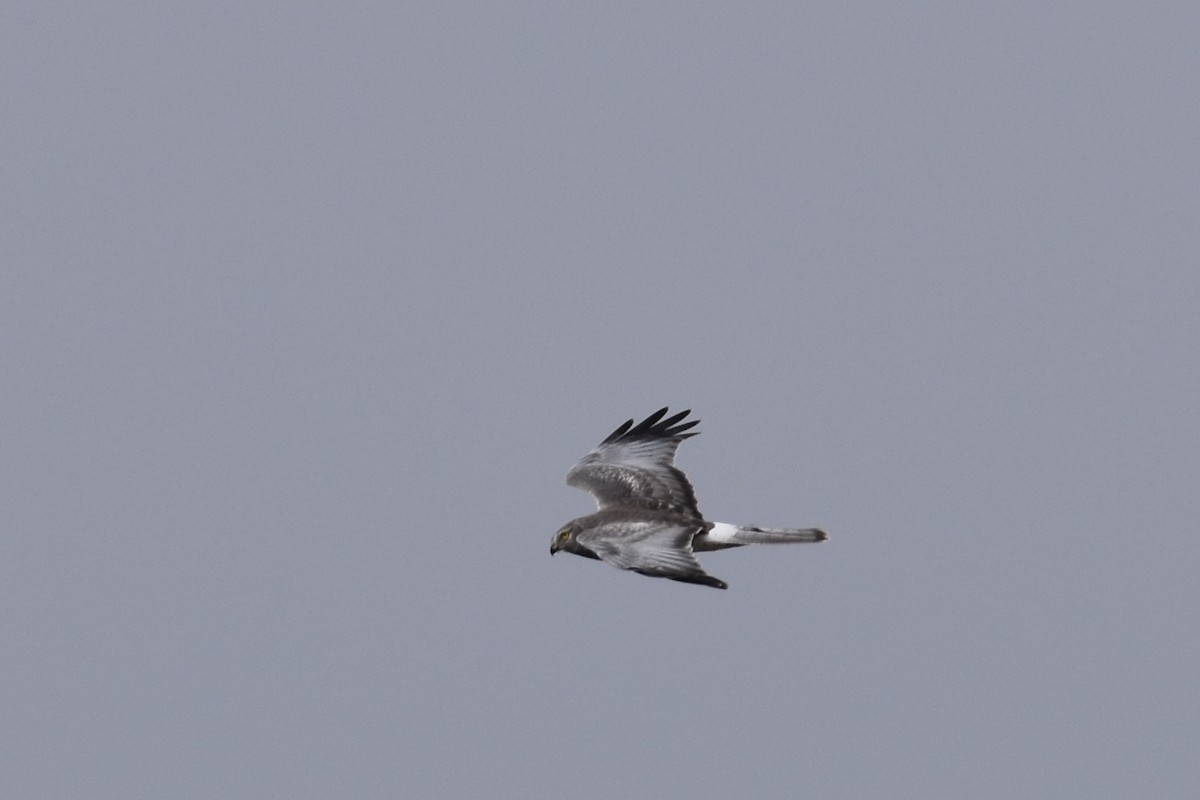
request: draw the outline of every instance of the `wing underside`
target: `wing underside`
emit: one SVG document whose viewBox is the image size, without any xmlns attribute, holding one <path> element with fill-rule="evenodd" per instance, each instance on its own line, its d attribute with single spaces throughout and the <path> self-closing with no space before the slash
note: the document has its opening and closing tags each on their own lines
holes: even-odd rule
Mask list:
<svg viewBox="0 0 1200 800">
<path fill-rule="evenodd" d="M 700 519 L 693 488 L 687 476 L 674 465 L 675 454 L 682 440 L 698 434 L 690 431 L 700 420 L 681 421 L 690 413 L 689 409 L 666 418 L 667 408 L 662 408 L 635 426 L 632 418 L 619 427 L 568 472 L 567 483 L 592 494 L 601 510 L 618 508 L 669 511 Z"/>
<path fill-rule="evenodd" d="M 621 569 L 634 571 L 644 575 L 723 588 L 728 588 L 724 582 L 706 573 L 695 558 L 692 549 L 692 538 L 704 528 L 702 524 L 675 524 L 656 521 L 620 521 L 597 526 L 579 535 L 579 543 L 594 552 L 600 559 Z"/>
</svg>

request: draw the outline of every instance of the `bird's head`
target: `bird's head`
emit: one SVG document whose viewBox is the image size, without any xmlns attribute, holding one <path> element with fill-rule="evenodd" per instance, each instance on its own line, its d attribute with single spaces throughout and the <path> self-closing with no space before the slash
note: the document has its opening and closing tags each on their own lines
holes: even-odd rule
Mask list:
<svg viewBox="0 0 1200 800">
<path fill-rule="evenodd" d="M 552 556 L 560 550 L 573 550 L 573 546 L 577 544 L 575 540 L 576 530 L 572 525 L 568 524 L 560 528 L 551 541 L 550 550 Z"/>
<path fill-rule="evenodd" d="M 551 541 L 550 550 L 551 556 L 561 550 L 592 559 L 599 559 L 598 555 L 589 548 L 580 543 L 577 537 L 583 528 L 574 521 L 561 527 Z"/>
</svg>

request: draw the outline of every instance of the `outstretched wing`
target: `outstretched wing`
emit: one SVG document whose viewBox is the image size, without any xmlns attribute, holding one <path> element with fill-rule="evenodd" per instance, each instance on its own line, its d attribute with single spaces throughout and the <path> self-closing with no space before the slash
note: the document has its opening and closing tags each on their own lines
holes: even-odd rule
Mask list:
<svg viewBox="0 0 1200 800">
<path fill-rule="evenodd" d="M 622 569 L 631 570 L 650 577 L 661 577 L 679 581 L 726 589 L 727 583 L 706 573 L 694 557 L 691 542 L 695 534 L 702 529 L 700 524 L 678 524 L 656 520 L 619 520 L 597 526 L 578 535 L 578 542 L 604 561 Z"/>
<path fill-rule="evenodd" d="M 680 423 L 691 411 L 686 410 L 663 420 L 668 410 L 664 407 L 634 427 L 632 418 L 619 427 L 569 471 L 566 478 L 567 484 L 589 491 L 597 501 L 600 510 L 619 508 L 669 511 L 700 519 L 693 489 L 685 474 L 674 465 L 675 453 L 680 443 L 698 432 L 684 433 L 700 422 L 696 420 Z"/>
</svg>

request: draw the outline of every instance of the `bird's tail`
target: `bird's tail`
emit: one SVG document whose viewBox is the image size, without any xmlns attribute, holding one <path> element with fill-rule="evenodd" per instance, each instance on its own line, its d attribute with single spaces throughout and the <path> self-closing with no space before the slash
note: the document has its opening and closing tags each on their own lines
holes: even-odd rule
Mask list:
<svg viewBox="0 0 1200 800">
<path fill-rule="evenodd" d="M 814 528 L 808 529 L 790 529 L 768 528 L 753 526 L 740 526 L 733 538 L 740 543 L 813 543 L 827 540 L 827 535 L 823 530 Z"/>
<path fill-rule="evenodd" d="M 751 544 L 780 544 L 821 542 L 827 540 L 827 534 L 822 530 L 814 528 L 798 529 L 769 528 L 754 526 L 740 526 L 723 523 L 714 523 L 712 529 L 697 535 L 693 541 L 693 549 L 699 551 L 720 549 Z"/>
</svg>

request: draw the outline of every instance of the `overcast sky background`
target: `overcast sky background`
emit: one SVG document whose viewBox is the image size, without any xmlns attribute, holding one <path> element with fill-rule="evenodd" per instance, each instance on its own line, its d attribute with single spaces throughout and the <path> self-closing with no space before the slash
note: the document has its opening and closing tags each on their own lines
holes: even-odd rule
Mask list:
<svg viewBox="0 0 1200 800">
<path fill-rule="evenodd" d="M 0 14 L 0 257 L 0 794 L 7 798 L 781 797 L 1076 798 L 1180 797 L 1195 789 L 1200 754 L 1200 546 L 1200 94 L 1200 9 L 1186 3 L 437 3 L 8 3 Z M 828 544 L 707 554 L 701 560 L 728 592 L 641 577 L 547 549 L 558 524 L 592 510 L 591 498 L 563 484 L 565 470 L 620 422 L 667 405 L 693 408 L 704 431 L 679 453 L 710 519 L 827 528 Z"/>
</svg>

